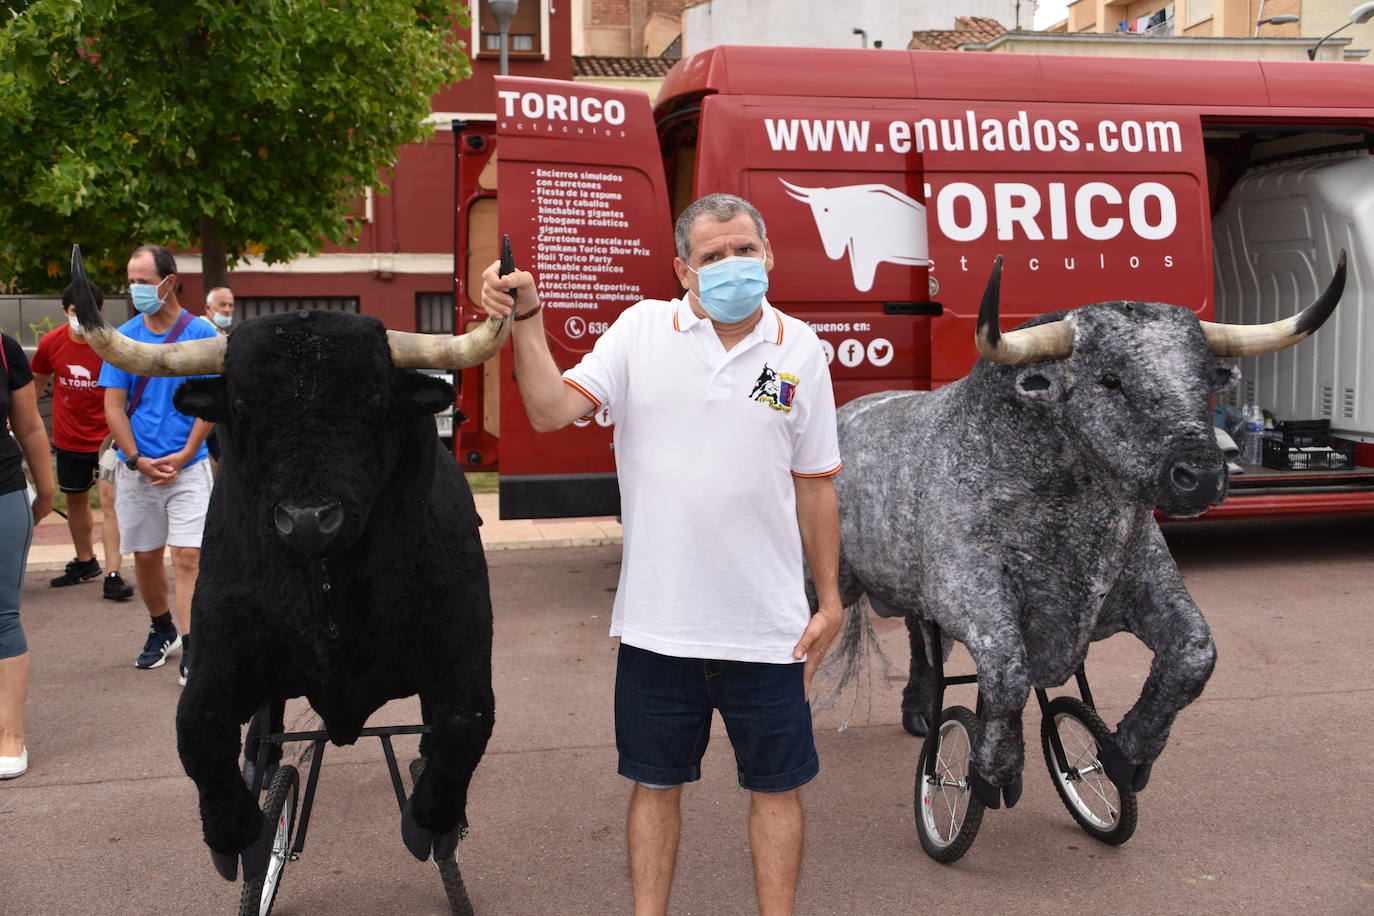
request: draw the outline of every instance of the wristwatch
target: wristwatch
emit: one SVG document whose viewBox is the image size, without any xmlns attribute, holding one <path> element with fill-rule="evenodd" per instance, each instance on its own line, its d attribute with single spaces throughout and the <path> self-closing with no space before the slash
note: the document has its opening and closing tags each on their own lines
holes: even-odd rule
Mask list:
<svg viewBox="0 0 1374 916">
<path fill-rule="evenodd" d="M 126 465 L 131 471 L 137 471 L 138 469 L 137 465 L 139 460 L 142 456 L 141 452 L 136 452 L 124 461 Z"/>
</svg>

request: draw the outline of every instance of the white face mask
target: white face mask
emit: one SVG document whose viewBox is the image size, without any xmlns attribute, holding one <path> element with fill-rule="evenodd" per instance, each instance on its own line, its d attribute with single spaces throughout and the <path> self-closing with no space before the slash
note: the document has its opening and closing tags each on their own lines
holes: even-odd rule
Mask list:
<svg viewBox="0 0 1374 916">
<path fill-rule="evenodd" d="M 68 319 L 69 326 L 72 333 L 77 336 L 84 336 L 84 331 L 81 326 L 79 320 L 76 315 L 70 315 Z"/>
</svg>

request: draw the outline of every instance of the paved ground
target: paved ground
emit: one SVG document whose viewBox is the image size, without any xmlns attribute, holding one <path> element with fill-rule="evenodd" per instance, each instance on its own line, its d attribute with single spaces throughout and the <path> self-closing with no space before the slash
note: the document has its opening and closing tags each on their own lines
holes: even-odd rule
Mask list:
<svg viewBox="0 0 1374 916">
<path fill-rule="evenodd" d="M 989 812 L 972 851 L 955 866 L 939 866 L 921 853 L 912 824 L 912 779 L 918 745 L 897 726 L 898 686 L 876 672 L 861 692 L 841 699 L 852 725 L 841 733 L 834 709 L 817 716 L 823 773 L 808 791 L 808 850 L 798 911 L 805 914 L 990 913 L 1374 913 L 1369 711 L 1374 630 L 1369 590 L 1374 574 L 1374 521 L 1348 520 L 1171 527 L 1171 544 L 1215 631 L 1221 658 L 1208 690 L 1180 718 L 1141 803 L 1137 835 L 1122 848 L 1104 848 L 1077 829 L 1056 798 L 1034 743 L 1029 747 L 1025 797 L 1013 811 Z M 98 600 L 96 585 L 50 590 L 48 572 L 34 569 L 26 586 L 24 618 L 34 657 L 28 728 L 33 765 L 29 775 L 0 786 L 0 913 L 231 912 L 239 891 L 213 874 L 199 835 L 194 792 L 176 760 L 172 722 L 178 692 L 174 664 L 147 673 L 131 667 L 141 641 L 142 607 Z M 472 832 L 459 856 L 479 914 L 593 914 L 629 912 L 622 840 L 626 784 L 616 775 L 610 702 L 615 646 L 604 634 L 620 556 L 616 545 L 513 551 L 493 537 L 490 564 L 496 615 L 497 728 L 471 791 Z M 349 748 L 329 748 L 305 854 L 286 869 L 277 914 L 446 911 L 437 874 L 405 853 L 380 748 L 375 740 Z M 729 748 L 718 725 L 701 782 L 686 793 L 685 829 L 673 907 L 676 914 L 752 912 L 750 868 L 744 832 L 745 795 L 735 787 Z M 1120 636 L 1094 646 L 1088 665 L 1103 717 L 1114 723 L 1133 700 L 1150 662 L 1140 644 Z M 900 667 L 904 662 L 901 624 L 879 620 L 880 641 Z M 399 701 L 373 721 L 416 721 L 415 703 Z M 953 688 L 951 702 L 972 702 L 969 688 Z M 1036 735 L 1039 714 L 1027 710 L 1027 734 Z M 414 739 L 399 740 L 403 761 L 413 755 Z"/>
</svg>

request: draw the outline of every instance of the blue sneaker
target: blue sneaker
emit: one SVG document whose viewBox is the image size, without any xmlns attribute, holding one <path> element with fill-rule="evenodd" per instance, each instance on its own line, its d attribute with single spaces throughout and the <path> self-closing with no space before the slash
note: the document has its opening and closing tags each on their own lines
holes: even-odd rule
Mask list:
<svg viewBox="0 0 1374 916">
<path fill-rule="evenodd" d="M 179 683 L 182 687 L 186 686 L 190 668 L 190 661 L 189 657 L 191 653 L 189 642 L 182 645 L 182 652 L 179 665 Z"/>
<path fill-rule="evenodd" d="M 165 632 L 157 630 L 155 626 L 150 626 L 148 636 L 143 650 L 137 658 L 134 667 L 141 669 L 151 669 L 162 666 L 165 662 L 168 654 L 181 645 L 180 634 L 173 628 Z"/>
</svg>

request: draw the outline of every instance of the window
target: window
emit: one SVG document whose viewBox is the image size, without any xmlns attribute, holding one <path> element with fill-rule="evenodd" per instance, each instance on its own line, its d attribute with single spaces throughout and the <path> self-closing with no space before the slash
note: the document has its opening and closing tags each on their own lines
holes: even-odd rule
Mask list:
<svg viewBox="0 0 1374 916">
<path fill-rule="evenodd" d="M 263 297 L 236 297 L 235 302 L 236 317 L 245 320 L 263 315 L 289 312 L 299 310 L 320 310 L 345 312 L 357 314 L 359 310 L 359 301 L 357 297 L 344 297 L 322 298 L 294 297 L 269 298 Z"/>
<path fill-rule="evenodd" d="M 508 30 L 508 56 L 518 58 L 525 57 L 530 58 L 546 56 L 544 37 L 547 27 L 547 17 L 544 3 L 539 0 L 522 0 Z M 476 12 L 473 18 L 474 46 L 480 49 L 479 58 L 499 57 L 500 45 L 500 35 L 499 26 L 489 10 L 486 0 L 480 0 L 474 7 Z"/>
<path fill-rule="evenodd" d="M 452 335 L 454 331 L 453 293 L 416 293 L 416 330 L 420 333 Z"/>
</svg>

